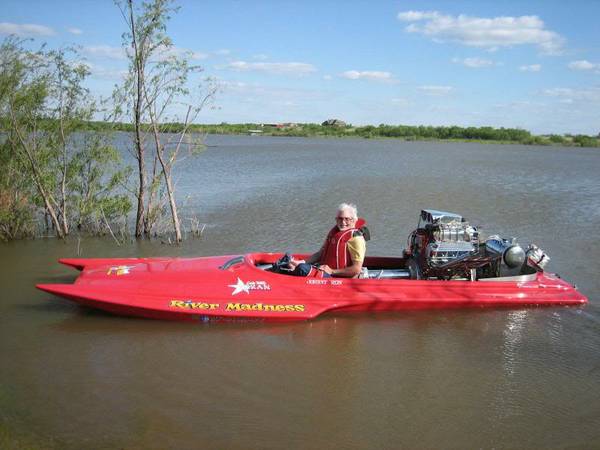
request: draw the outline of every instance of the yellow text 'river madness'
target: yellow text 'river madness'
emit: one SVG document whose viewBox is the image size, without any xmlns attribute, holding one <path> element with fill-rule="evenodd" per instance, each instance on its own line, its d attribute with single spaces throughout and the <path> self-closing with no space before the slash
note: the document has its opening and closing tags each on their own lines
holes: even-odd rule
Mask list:
<svg viewBox="0 0 600 450">
<path fill-rule="evenodd" d="M 222 310 L 230 312 L 239 311 L 292 312 L 303 312 L 305 309 L 305 305 L 299 304 L 290 305 L 254 303 L 238 303 L 230 302 L 226 303 L 224 307 L 217 303 L 196 302 L 188 300 L 171 300 L 170 305 L 171 308 L 197 310 L 211 310 L 213 311 Z"/>
</svg>

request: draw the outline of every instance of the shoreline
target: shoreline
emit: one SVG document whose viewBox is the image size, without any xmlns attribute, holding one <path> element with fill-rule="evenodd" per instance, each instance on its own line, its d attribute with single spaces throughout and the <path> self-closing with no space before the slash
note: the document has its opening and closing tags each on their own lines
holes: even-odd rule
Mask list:
<svg viewBox="0 0 600 450">
<path fill-rule="evenodd" d="M 576 147 L 586 147 L 595 148 L 600 147 L 600 136 L 576 135 L 533 135 L 527 130 L 515 128 L 437 126 L 384 125 L 355 127 L 348 124 L 344 126 L 294 123 L 290 124 L 260 124 L 254 123 L 232 124 L 191 124 L 188 129 L 188 133 L 232 135 L 242 135 L 288 137 L 346 138 L 369 139 L 395 139 L 404 141 L 453 142 L 505 145 L 513 144 L 522 145 Z M 85 122 L 78 127 L 82 131 L 116 131 L 133 132 L 132 125 L 127 123 Z M 161 133 L 177 133 L 182 131 L 183 125 L 177 122 L 163 125 Z"/>
<path fill-rule="evenodd" d="M 259 134 L 236 132 L 217 132 L 195 131 L 194 129 L 193 133 L 203 133 L 209 135 L 254 136 L 257 137 L 289 137 L 312 138 L 335 139 L 380 140 L 394 140 L 406 142 L 419 142 L 444 143 L 465 143 L 489 145 L 521 145 L 543 147 L 591 148 L 595 148 L 599 146 L 582 146 L 576 143 L 556 143 L 552 142 L 536 143 L 526 143 L 517 141 L 503 140 L 470 139 L 462 138 L 446 138 L 448 139 L 418 137 L 414 138 L 379 136 L 366 137 L 357 135 L 340 135 L 316 134 L 312 135 L 296 134 L 263 133 Z"/>
</svg>

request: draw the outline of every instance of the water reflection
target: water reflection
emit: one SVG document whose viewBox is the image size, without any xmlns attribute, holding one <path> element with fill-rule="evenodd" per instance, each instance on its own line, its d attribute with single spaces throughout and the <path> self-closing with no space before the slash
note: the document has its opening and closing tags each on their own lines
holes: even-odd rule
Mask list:
<svg viewBox="0 0 600 450">
<path fill-rule="evenodd" d="M 528 311 L 526 310 L 521 310 L 508 313 L 507 318 L 507 323 L 505 327 L 504 334 L 503 356 L 504 360 L 504 372 L 507 377 L 511 377 L 514 373 L 519 363 L 519 355 L 520 345 L 523 338 L 523 330 L 527 323 Z"/>
</svg>

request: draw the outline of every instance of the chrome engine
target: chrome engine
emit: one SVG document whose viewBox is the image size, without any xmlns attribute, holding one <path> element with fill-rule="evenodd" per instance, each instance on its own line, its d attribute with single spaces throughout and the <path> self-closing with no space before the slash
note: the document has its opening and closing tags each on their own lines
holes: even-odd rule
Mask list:
<svg viewBox="0 0 600 450">
<path fill-rule="evenodd" d="M 412 278 L 439 278 L 443 279 L 488 277 L 499 276 L 501 270 L 514 272 L 521 271 L 527 266 L 535 270 L 542 270 L 549 259 L 543 251 L 532 244 L 526 251 L 517 243 L 515 238 L 505 239 L 495 235 L 490 237 L 482 244 L 477 228 L 471 225 L 460 215 L 448 212 L 433 210 L 422 210 L 418 226 L 409 236 L 409 249 L 405 252 L 408 260 L 407 264 Z"/>
<path fill-rule="evenodd" d="M 476 252 L 479 238 L 476 228 L 472 226 L 459 215 L 451 213 L 433 210 L 423 210 L 421 213 L 420 222 L 418 228 L 426 230 L 428 237 L 424 251 L 425 258 L 429 266 L 434 267 L 439 267 L 455 260 L 464 258 Z"/>
<path fill-rule="evenodd" d="M 435 241 L 427 245 L 426 252 L 426 258 L 430 266 L 435 267 L 439 267 L 457 259 L 463 258 L 475 252 L 476 250 L 472 243 L 468 242 L 453 242 Z"/>
</svg>

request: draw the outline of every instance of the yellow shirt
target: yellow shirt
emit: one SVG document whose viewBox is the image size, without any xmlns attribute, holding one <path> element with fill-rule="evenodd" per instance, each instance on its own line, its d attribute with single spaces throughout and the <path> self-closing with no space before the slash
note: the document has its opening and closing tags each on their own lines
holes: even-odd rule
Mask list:
<svg viewBox="0 0 600 450">
<path fill-rule="evenodd" d="M 362 263 L 364 260 L 366 252 L 366 242 L 363 236 L 353 236 L 347 243 L 347 248 L 351 258 L 353 262 L 358 262 Z"/>
</svg>

